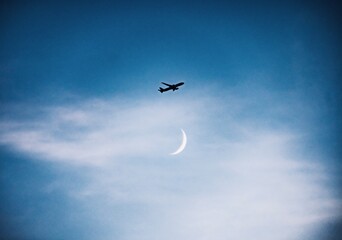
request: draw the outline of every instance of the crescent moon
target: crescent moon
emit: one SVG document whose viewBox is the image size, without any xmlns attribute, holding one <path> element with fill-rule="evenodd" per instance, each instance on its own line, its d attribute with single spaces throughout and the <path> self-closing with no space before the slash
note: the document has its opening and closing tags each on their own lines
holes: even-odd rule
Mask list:
<svg viewBox="0 0 342 240">
<path fill-rule="evenodd" d="M 178 149 L 174 152 L 169 154 L 172 155 L 176 155 L 180 153 L 185 149 L 187 142 L 187 138 L 186 134 L 183 129 L 181 129 L 182 133 L 182 142 Z"/>
</svg>

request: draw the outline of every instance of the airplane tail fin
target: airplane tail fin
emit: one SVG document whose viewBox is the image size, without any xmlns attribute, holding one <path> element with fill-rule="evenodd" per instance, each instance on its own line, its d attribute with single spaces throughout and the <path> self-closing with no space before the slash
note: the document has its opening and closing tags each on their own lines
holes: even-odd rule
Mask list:
<svg viewBox="0 0 342 240">
<path fill-rule="evenodd" d="M 162 93 L 164 92 L 164 89 L 160 87 L 159 87 L 158 91 Z"/>
</svg>

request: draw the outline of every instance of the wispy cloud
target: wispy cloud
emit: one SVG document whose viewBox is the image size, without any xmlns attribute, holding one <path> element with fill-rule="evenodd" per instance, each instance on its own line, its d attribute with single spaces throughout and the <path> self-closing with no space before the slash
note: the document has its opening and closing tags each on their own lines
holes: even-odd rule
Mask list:
<svg viewBox="0 0 342 240">
<path fill-rule="evenodd" d="M 182 102 L 166 101 L 159 103 L 149 101 L 124 103 L 120 101 L 110 100 L 93 100 L 82 103 L 65 106 L 53 107 L 46 109 L 39 119 L 18 121 L 1 122 L 1 143 L 11 146 L 18 150 L 38 157 L 43 160 L 62 161 L 72 164 L 101 164 L 111 161 L 115 162 L 117 158 L 137 156 L 156 156 L 170 152 L 177 147 L 175 132 L 179 135 L 181 126 L 194 124 L 195 116 L 199 114 L 197 104 L 192 104 L 190 108 L 186 108 Z"/>
<path fill-rule="evenodd" d="M 84 170 L 84 182 L 80 188 L 76 189 L 66 185 L 62 187 L 66 195 L 93 213 L 89 217 L 98 219 L 98 225 L 93 230 L 106 228 L 98 234 L 100 239 L 112 239 L 114 228 L 120 228 L 120 239 L 245 239 L 303 239 L 303 235 L 308 236 L 314 226 L 337 216 L 336 212 L 340 205 L 327 184 L 330 180 L 323 165 L 306 158 L 298 145 L 302 140 L 303 133 L 285 128 L 278 130 L 271 127 L 257 128 L 252 119 L 247 120 L 238 111 L 237 103 L 245 104 L 237 98 L 223 106 L 214 97 L 201 98 L 182 97 L 157 101 L 147 100 L 135 101 L 131 100 L 99 99 L 52 107 L 44 111 L 38 118 L 21 120 L 2 121 L 0 127 L 0 142 L 13 149 L 30 155 L 35 158 L 63 163 L 67 167 L 69 163 L 74 168 L 81 166 L 98 166 Z M 188 135 L 188 145 L 186 150 L 176 157 L 167 155 L 178 147 L 181 135 L 180 128 L 184 128 Z M 128 209 L 122 218 L 116 214 L 117 208 Z"/>
</svg>

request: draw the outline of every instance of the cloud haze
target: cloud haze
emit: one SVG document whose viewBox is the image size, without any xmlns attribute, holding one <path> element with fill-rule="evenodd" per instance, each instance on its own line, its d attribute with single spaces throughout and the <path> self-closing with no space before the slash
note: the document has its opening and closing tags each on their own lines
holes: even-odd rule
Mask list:
<svg viewBox="0 0 342 240">
<path fill-rule="evenodd" d="M 141 239 L 214 239 L 254 239 L 275 240 L 302 239 L 313 236 L 315 227 L 336 217 L 340 205 L 329 185 L 331 181 L 325 167 L 313 159 L 308 159 L 300 144 L 304 141 L 305 132 L 283 128 L 275 128 L 258 125 L 253 119 L 247 119 L 239 110 L 249 108 L 238 96 L 224 105 L 214 97 L 209 96 L 198 98 L 184 96 L 173 99 L 166 97 L 162 100 L 98 99 L 88 100 L 47 108 L 36 118 L 2 120 L 0 127 L 0 144 L 40 160 L 60 163 L 66 168 L 78 169 L 82 167 L 82 183 L 77 189 L 71 182 L 53 183 L 64 192 L 65 196 L 84 208 L 89 218 L 97 220 L 91 232 L 99 239 L 112 239 L 116 230 L 120 229 L 118 239 L 130 240 Z M 168 155 L 180 145 L 181 135 L 180 127 L 188 134 L 188 145 L 182 154 L 175 156 Z"/>
<path fill-rule="evenodd" d="M 179 103 L 179 107 L 176 103 L 166 102 L 157 104 L 149 101 L 143 103 L 133 102 L 126 104 L 112 100 L 103 101 L 99 100 L 91 100 L 83 103 L 46 109 L 40 119 L 35 120 L 3 122 L 1 126 L 1 143 L 11 145 L 18 150 L 37 156 L 43 160 L 62 161 L 74 164 L 99 164 L 115 160 L 120 157 L 145 156 L 163 154 L 177 147 L 175 131 L 180 134 L 180 126 L 194 122 L 194 114 Z M 193 106 L 196 113 L 196 106 Z"/>
</svg>

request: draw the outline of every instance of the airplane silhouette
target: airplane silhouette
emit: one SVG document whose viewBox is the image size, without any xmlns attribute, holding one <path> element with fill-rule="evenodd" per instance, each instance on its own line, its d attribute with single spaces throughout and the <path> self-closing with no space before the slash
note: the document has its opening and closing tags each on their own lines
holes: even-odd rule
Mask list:
<svg viewBox="0 0 342 240">
<path fill-rule="evenodd" d="M 159 87 L 158 91 L 160 91 L 162 93 L 166 91 L 172 90 L 174 91 L 179 89 L 179 85 L 180 86 L 184 84 L 184 82 L 182 82 L 175 84 L 169 84 L 162 82 L 161 83 L 169 87 L 165 88 L 163 88 Z"/>
</svg>

